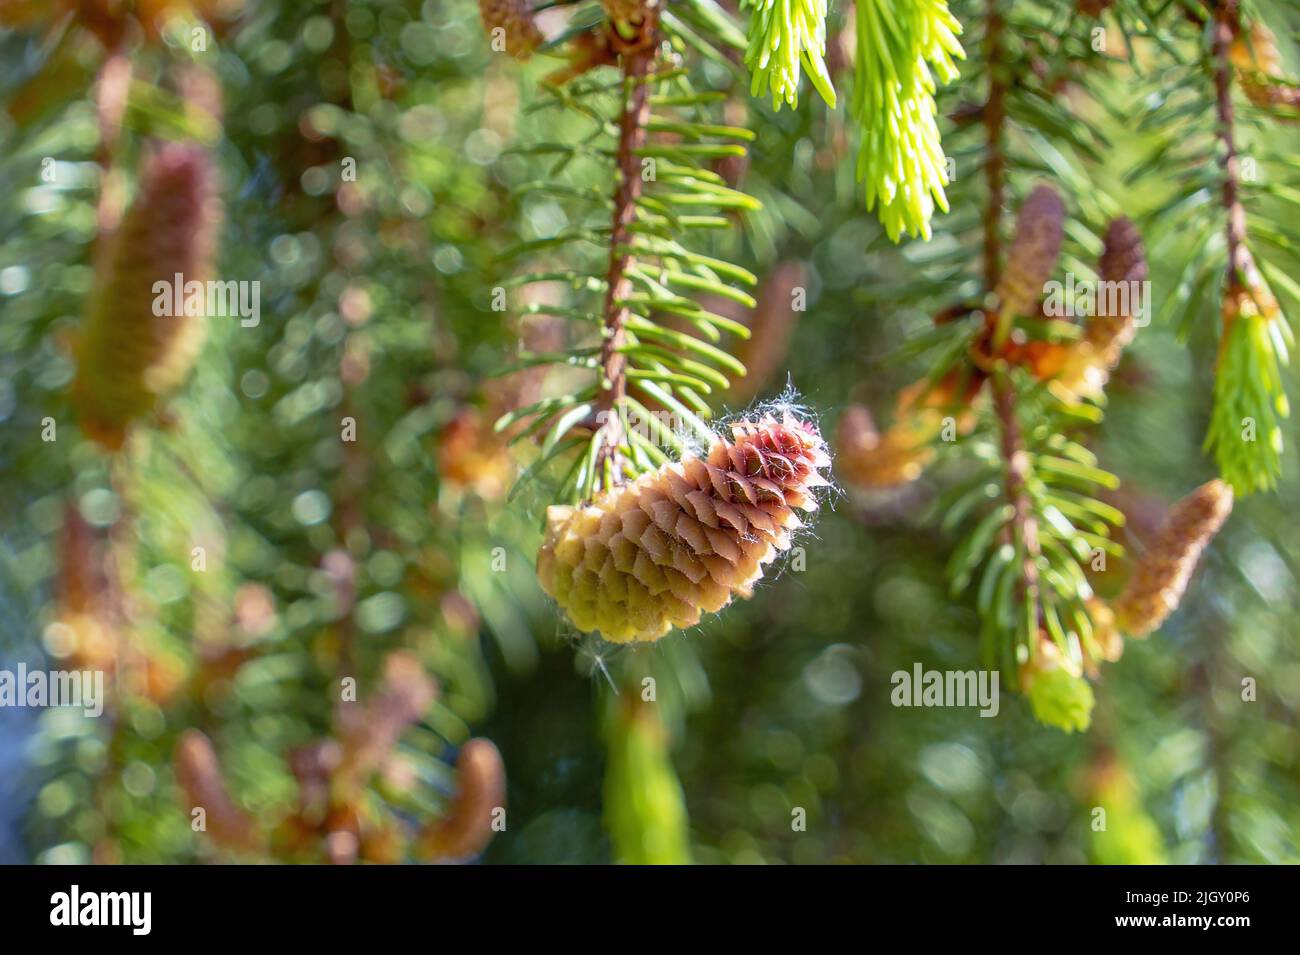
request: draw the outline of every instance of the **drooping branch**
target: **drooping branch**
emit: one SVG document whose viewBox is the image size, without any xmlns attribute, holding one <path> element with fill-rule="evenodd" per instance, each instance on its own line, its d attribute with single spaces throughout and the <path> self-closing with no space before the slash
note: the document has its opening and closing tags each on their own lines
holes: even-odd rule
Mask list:
<svg viewBox="0 0 1300 955">
<path fill-rule="evenodd" d="M 631 310 L 626 302 L 632 291 L 628 272 L 633 261 L 632 230 L 643 185 L 638 152 L 646 141 L 650 107 L 651 78 L 657 54 L 658 38 L 658 4 L 649 3 L 642 6 L 636 39 L 626 43 L 616 31 L 610 31 L 611 42 L 622 47 L 623 101 L 615 158 L 619 180 L 615 189 L 603 318 L 597 409 L 603 432 L 596 460 L 596 479 L 612 471 L 614 481 L 621 479 L 622 469 L 618 449 L 624 439 L 620 410 L 626 391 L 625 325 Z"/>
</svg>

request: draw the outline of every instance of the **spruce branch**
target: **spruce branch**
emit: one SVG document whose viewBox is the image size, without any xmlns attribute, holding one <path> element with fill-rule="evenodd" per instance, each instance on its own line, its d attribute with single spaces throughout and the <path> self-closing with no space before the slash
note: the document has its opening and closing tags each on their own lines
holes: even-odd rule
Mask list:
<svg viewBox="0 0 1300 955">
<path fill-rule="evenodd" d="M 1016 234 L 1018 257 L 1012 256 L 1012 270 L 1025 273 L 1014 278 L 1009 289 L 1002 269 L 1000 255 L 1005 166 L 1002 150 L 1005 119 L 1005 78 L 1001 70 L 1003 21 L 996 0 L 989 0 L 987 8 L 986 45 L 990 74 L 990 90 L 983 114 L 988 147 L 984 170 L 987 183 L 987 205 L 983 219 L 985 244 L 982 251 L 986 287 L 989 292 L 1001 291 L 995 317 L 991 312 L 993 352 L 1001 351 L 1008 342 L 1011 320 L 1037 298 L 1037 291 L 1054 266 L 1060 242 L 1060 217 L 1056 218 L 1054 235 L 1047 226 L 1051 248 L 1042 248 L 1035 203 L 1051 205 L 1049 197 L 1060 203 L 1054 192 L 1044 188 L 1035 191 L 1020 214 L 1023 227 Z M 1001 434 L 1000 449 L 1005 472 L 1004 492 L 1012 510 L 1005 534 L 1019 560 L 1019 578 L 1014 586 L 1022 604 L 1035 609 L 1031 636 L 1037 635 L 1038 567 L 1040 552 L 1036 520 L 1026 486 L 1030 470 L 1017 416 L 1015 389 L 1007 369 L 999 369 L 992 377 L 993 403 Z M 1024 268 L 1025 260 L 1033 260 L 1033 267 Z"/>
<path fill-rule="evenodd" d="M 498 430 L 518 428 L 514 439 L 538 438 L 541 454 L 524 474 L 530 480 L 561 460 L 571 461 L 559 495 L 576 504 L 663 465 L 687 443 L 711 441 L 709 394 L 727 389 L 746 369 L 723 344 L 724 333 L 746 339 L 751 330 L 724 308 L 707 307 L 704 295 L 752 309 L 756 300 L 735 285 L 755 285 L 758 278 L 746 269 L 698 249 L 696 237 L 732 227 L 737 217 L 761 208 L 758 201 L 729 185 L 708 163 L 743 155 L 754 134 L 741 126 L 711 120 L 707 112 L 726 95 L 695 90 L 682 49 L 702 43 L 702 38 L 658 3 L 608 3 L 606 22 L 572 40 L 576 61 L 582 59 L 582 36 L 596 36 L 618 78 L 586 76 L 594 61 L 559 85 L 553 79 L 525 112 L 553 111 L 588 128 L 559 141 L 517 147 L 516 155 L 557 156 L 551 177 L 522 184 L 520 192 L 544 193 L 572 204 L 574 228 L 555 236 L 519 244 L 512 254 L 543 257 L 573 255 L 573 268 L 544 267 L 512 278 L 508 284 L 549 283 L 566 298 L 524 304 L 520 312 L 555 316 L 585 326 L 576 348 L 542 355 L 522 355 L 512 370 L 549 364 L 591 370 L 592 383 L 506 413 L 498 420 Z M 556 177 L 576 164 L 611 178 L 609 189 L 573 185 Z"/>
<path fill-rule="evenodd" d="M 618 180 L 614 194 L 604 308 L 596 421 L 603 422 L 595 464 L 596 475 L 612 475 L 612 484 L 621 482 L 625 470 L 618 450 L 624 441 L 624 428 L 619 411 L 627 391 L 626 324 L 629 317 L 632 281 L 628 273 L 634 261 L 632 228 L 643 191 L 640 150 L 645 145 L 650 114 L 651 78 L 657 54 L 658 5 L 652 2 L 641 8 L 638 38 L 622 53 L 623 99 L 615 157 Z M 622 42 L 621 36 L 615 36 L 614 43 Z"/>
<path fill-rule="evenodd" d="M 1216 8 L 1212 31 L 1212 49 L 1216 112 L 1218 124 L 1217 133 L 1223 149 L 1222 203 L 1226 212 L 1226 236 L 1228 251 L 1228 287 L 1230 292 L 1246 288 L 1254 284 L 1257 275 L 1252 257 L 1246 244 L 1246 214 L 1240 198 L 1239 161 L 1235 139 L 1235 117 L 1232 99 L 1232 77 L 1229 53 L 1236 31 L 1236 0 L 1220 0 Z"/>
<path fill-rule="evenodd" d="M 1221 473 L 1239 494 L 1273 487 L 1281 468 L 1282 437 L 1280 420 L 1289 414 L 1280 368 L 1287 363 L 1293 336 L 1278 304 L 1256 264 L 1248 244 L 1247 217 L 1241 196 L 1240 160 L 1236 142 L 1236 117 L 1232 95 L 1234 82 L 1232 48 L 1243 28 L 1238 0 L 1218 0 L 1208 27 L 1210 35 L 1209 67 L 1213 77 L 1217 137 L 1222 150 L 1221 200 L 1226 220 L 1227 269 L 1221 310 L 1223 327 L 1215 382 L 1214 408 L 1205 447 L 1214 450 Z"/>
</svg>

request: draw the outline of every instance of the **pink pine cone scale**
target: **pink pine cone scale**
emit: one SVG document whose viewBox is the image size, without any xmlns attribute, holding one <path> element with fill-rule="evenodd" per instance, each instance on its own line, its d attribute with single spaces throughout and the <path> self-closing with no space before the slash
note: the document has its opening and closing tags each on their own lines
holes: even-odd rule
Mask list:
<svg viewBox="0 0 1300 955">
<path fill-rule="evenodd" d="M 812 491 L 828 483 L 820 472 L 831 464 L 822 439 L 816 428 L 787 414 L 780 420 L 771 415 L 731 426 L 732 439 L 718 437 L 703 458 L 691 454 L 601 495 L 583 507 L 554 506 L 548 509 L 546 537 L 538 555 L 538 575 L 544 591 L 555 599 L 577 628 L 615 642 L 654 641 L 674 629 L 697 625 L 703 613 L 719 611 L 737 595 L 748 599 L 765 566 L 790 546 L 790 534 L 804 524 L 795 511 L 811 512 L 818 506 Z"/>
</svg>

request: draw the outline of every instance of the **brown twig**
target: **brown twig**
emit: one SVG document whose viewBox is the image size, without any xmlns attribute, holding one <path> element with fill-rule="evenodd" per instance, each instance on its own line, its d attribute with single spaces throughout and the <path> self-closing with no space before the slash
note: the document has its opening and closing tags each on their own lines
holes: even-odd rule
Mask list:
<svg viewBox="0 0 1300 955">
<path fill-rule="evenodd" d="M 623 440 L 623 429 L 618 410 L 626 391 L 626 357 L 621 350 L 626 341 L 625 326 L 630 310 L 626 302 L 631 290 L 631 281 L 627 274 L 633 260 L 631 227 L 636 218 L 636 206 L 643 190 L 638 151 L 645 144 L 650 110 L 650 80 L 657 54 L 658 6 L 648 4 L 643 7 L 638 39 L 624 47 L 621 58 L 624 81 L 624 103 L 620 119 L 616 159 L 619 181 L 615 191 L 604 309 L 597 410 L 604 413 L 604 433 L 596 461 L 596 476 L 601 475 L 609 461 L 617 481 L 621 472 L 618 448 Z M 621 45 L 622 39 L 611 32 L 611 41 Z"/>
<path fill-rule="evenodd" d="M 1232 99 L 1232 70 L 1229 58 L 1230 47 L 1239 28 L 1237 0 L 1220 0 L 1215 9 L 1212 39 L 1213 74 L 1216 93 L 1216 111 L 1218 123 L 1218 136 L 1224 148 L 1223 166 L 1222 201 L 1227 214 L 1228 280 L 1229 294 L 1253 286 L 1254 263 L 1246 244 L 1246 214 L 1240 198 L 1239 161 L 1235 143 L 1235 117 Z"/>
<path fill-rule="evenodd" d="M 1005 493 L 1013 511 L 1010 526 L 1011 544 L 1023 546 L 1024 550 L 1018 593 L 1022 600 L 1036 605 L 1038 594 L 1037 558 L 1039 554 L 1037 526 L 1027 488 L 1029 465 L 1016 412 L 1016 394 L 1008 374 L 1002 371 L 992 376 L 993 404 L 1001 429 L 1001 453 L 1006 464 Z M 1004 55 L 1002 40 L 1004 25 L 996 0 L 989 0 L 987 7 L 986 54 L 990 72 L 990 92 L 982 117 L 986 129 L 988 155 L 985 166 L 988 189 L 988 202 L 984 215 L 983 266 L 987 292 L 996 289 L 1001 275 L 1001 242 L 1000 227 L 1005 189 L 1005 157 L 1001 148 L 1006 116 L 1005 102 L 1006 80 L 1001 65 Z M 1004 343 L 995 342 L 995 351 Z"/>
</svg>

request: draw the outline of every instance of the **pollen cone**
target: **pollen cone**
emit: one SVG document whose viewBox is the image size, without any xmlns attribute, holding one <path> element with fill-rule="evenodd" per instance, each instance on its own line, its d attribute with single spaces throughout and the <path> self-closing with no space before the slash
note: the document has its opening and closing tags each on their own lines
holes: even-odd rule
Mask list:
<svg viewBox="0 0 1300 955">
<path fill-rule="evenodd" d="M 1173 506 L 1121 595 L 1114 603 L 1115 621 L 1121 630 L 1135 637 L 1143 636 L 1157 629 L 1178 605 L 1204 549 L 1228 517 L 1234 504 L 1231 485 L 1217 479 L 1202 485 Z"/>
<path fill-rule="evenodd" d="M 790 546 L 790 533 L 803 525 L 794 512 L 816 510 L 813 489 L 828 483 L 819 472 L 831 463 L 817 429 L 786 414 L 781 421 L 770 415 L 731 426 L 732 439 L 717 437 L 704 458 L 691 455 L 599 496 L 582 508 L 557 506 L 548 508 L 546 537 L 538 556 L 538 573 L 543 589 L 559 603 L 577 628 L 615 642 L 654 641 L 673 629 L 694 626 L 704 612 L 716 612 L 738 595 L 748 599 L 766 564 Z"/>
<path fill-rule="evenodd" d="M 175 313 L 174 286 L 178 273 L 184 283 L 209 279 L 217 226 L 214 208 L 215 175 L 209 153 L 201 146 L 168 142 L 143 161 L 139 195 L 103 251 L 95 291 L 77 345 L 77 374 L 72 391 L 86 434 L 108 449 L 120 448 L 130 423 L 152 411 L 157 401 L 184 382 L 201 348 L 205 331 L 203 315 L 184 314 L 184 295 L 179 315 Z M 164 282 L 168 291 L 160 295 L 153 286 Z M 156 314 L 155 303 L 167 305 L 162 315 Z"/>
<path fill-rule="evenodd" d="M 1037 314 L 1039 301 L 1055 267 L 1062 242 L 1065 208 L 1060 196 L 1046 185 L 1036 187 L 1022 205 L 1017 218 L 1015 236 L 1008 252 L 1006 264 L 995 290 L 1002 311 L 1023 316 Z"/>
<path fill-rule="evenodd" d="M 1061 351 L 1062 359 L 1059 369 L 1036 369 L 1042 378 L 1055 374 L 1054 389 L 1068 399 L 1083 397 L 1099 398 L 1124 350 L 1135 334 L 1135 318 L 1141 307 L 1142 283 L 1147 277 L 1148 269 L 1140 236 L 1130 220 L 1122 217 L 1111 222 L 1106 233 L 1098 271 L 1102 284 L 1097 291 L 1094 312 L 1089 318 L 1083 338 Z"/>
</svg>

